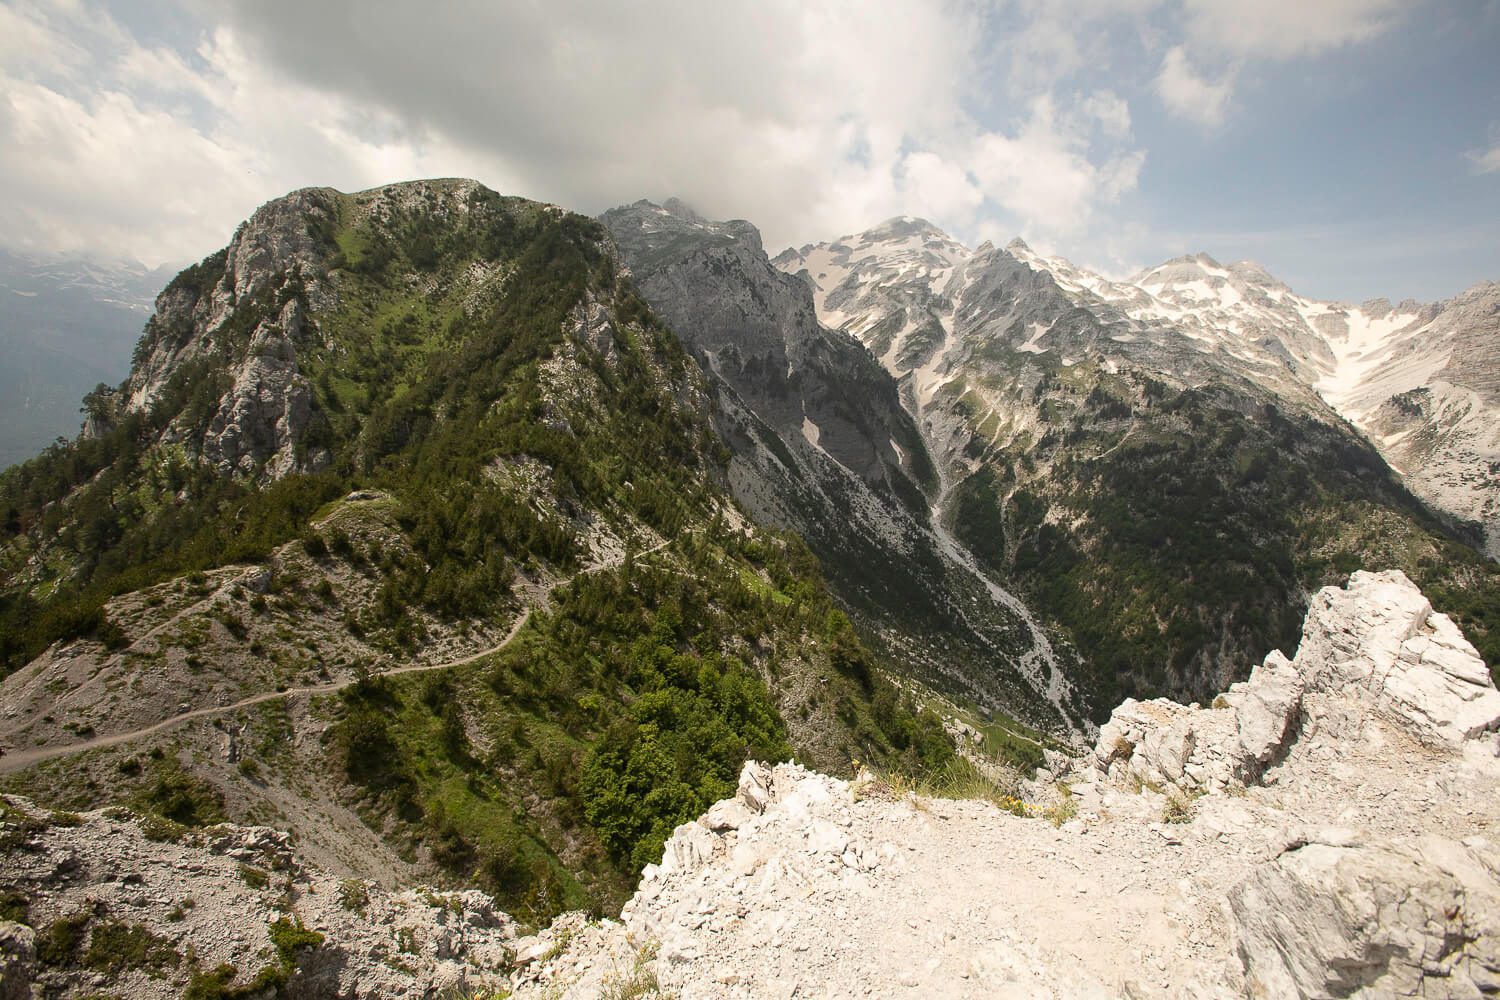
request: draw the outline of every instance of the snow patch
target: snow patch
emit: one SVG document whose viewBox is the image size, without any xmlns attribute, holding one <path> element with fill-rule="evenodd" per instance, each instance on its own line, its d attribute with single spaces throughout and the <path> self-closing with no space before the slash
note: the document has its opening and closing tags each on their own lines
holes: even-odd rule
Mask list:
<svg viewBox="0 0 1500 1000">
<path fill-rule="evenodd" d="M 1032 323 L 1033 330 L 1029 339 L 1017 347 L 1018 351 L 1027 353 L 1038 354 L 1045 353 L 1050 349 L 1040 346 L 1039 341 L 1050 329 L 1050 325 L 1044 326 L 1040 323 Z"/>
</svg>

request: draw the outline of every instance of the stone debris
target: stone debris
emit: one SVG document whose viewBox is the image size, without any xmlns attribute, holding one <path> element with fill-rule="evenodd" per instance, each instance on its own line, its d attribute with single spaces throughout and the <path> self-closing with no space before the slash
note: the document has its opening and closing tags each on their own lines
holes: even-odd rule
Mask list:
<svg viewBox="0 0 1500 1000">
<path fill-rule="evenodd" d="M 0 921 L 0 998 L 92 994 L 104 983 L 85 959 L 94 929 L 117 923 L 141 927 L 165 941 L 172 957 L 160 968 L 110 969 L 107 994 L 131 1000 L 180 997 L 194 972 L 205 974 L 227 962 L 241 985 L 277 962 L 270 926 L 282 918 L 323 935 L 322 944 L 299 954 L 282 995 L 300 997 L 379 998 L 437 996 L 444 990 L 497 990 L 509 984 L 516 925 L 483 892 L 392 891 L 359 880 L 339 881 L 301 863 L 287 833 L 267 828 L 223 825 L 184 833 L 179 840 L 148 838 L 134 818 L 110 809 L 60 821 L 21 798 L 7 796 L 4 832 L 23 840 L 0 859 L 0 888 L 28 899 L 28 926 Z M 59 921 L 87 916 L 72 961 L 55 966 L 38 960 L 36 941 Z"/>
</svg>

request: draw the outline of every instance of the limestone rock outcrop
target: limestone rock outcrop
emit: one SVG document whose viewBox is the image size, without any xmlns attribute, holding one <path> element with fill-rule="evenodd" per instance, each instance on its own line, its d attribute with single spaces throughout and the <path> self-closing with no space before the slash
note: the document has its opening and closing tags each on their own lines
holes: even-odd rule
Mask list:
<svg viewBox="0 0 1500 1000">
<path fill-rule="evenodd" d="M 227 249 L 180 274 L 159 296 L 118 404 L 126 412 L 149 414 L 160 405 L 172 406 L 171 421 L 161 434 L 162 442 L 181 444 L 226 475 L 265 479 L 321 469 L 331 460 L 325 447 L 302 448 L 313 414 L 313 391 L 298 358 L 317 331 L 308 314 L 332 308 L 338 301 L 329 273 L 329 244 L 317 236 L 318 227 L 331 228 L 338 215 L 337 191 L 307 188 L 266 204 L 239 228 Z M 109 424 L 93 420 L 84 433 L 99 435 Z"/>
<path fill-rule="evenodd" d="M 1339 738 L 1357 739 L 1372 712 L 1392 718 L 1418 740 L 1458 749 L 1470 742 L 1491 738 L 1500 724 L 1500 698 L 1487 667 L 1448 616 L 1436 612 L 1420 591 L 1400 570 L 1354 573 L 1347 588 L 1325 587 L 1312 600 L 1295 660 L 1273 650 L 1245 682 L 1235 684 L 1208 709 L 1185 707 L 1164 699 L 1124 702 L 1101 729 L 1094 755 L 1096 766 L 1115 780 L 1132 779 L 1169 785 L 1188 793 L 1252 782 L 1285 748 L 1299 728 Z"/>
<path fill-rule="evenodd" d="M 1228 901 L 1247 979 L 1247 992 L 1257 996 L 1419 996 L 1433 998 L 1465 998 L 1500 993 L 1500 851 L 1486 838 L 1475 837 L 1462 844 L 1440 837 L 1427 837 L 1412 843 L 1364 845 L 1345 836 L 1324 837 L 1288 850 L 1229 893 Z"/>
</svg>

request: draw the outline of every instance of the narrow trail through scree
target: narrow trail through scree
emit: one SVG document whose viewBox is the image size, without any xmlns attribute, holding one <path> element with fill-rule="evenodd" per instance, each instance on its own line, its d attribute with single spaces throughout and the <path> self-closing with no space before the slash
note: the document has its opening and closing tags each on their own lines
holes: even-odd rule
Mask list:
<svg viewBox="0 0 1500 1000">
<path fill-rule="evenodd" d="M 226 705 L 204 707 L 186 712 L 137 730 L 97 737 L 83 742 L 12 752 L 0 757 L 0 774 L 13 773 L 52 759 L 135 741 L 194 720 L 225 714 L 274 700 L 333 693 L 359 682 L 359 678 L 310 686 L 292 687 L 251 696 Z M 372 677 L 387 677 L 448 669 L 465 665 L 498 652 L 515 640 L 541 602 L 523 607 L 522 613 L 504 637 L 493 646 L 456 659 L 434 664 L 411 664 L 368 675 Z M 582 576 L 617 567 L 623 563 L 626 555 L 622 552 L 618 557 L 587 567 L 547 585 L 541 599 L 548 601 L 553 592 Z M 639 558 L 661 550 L 671 543 L 672 539 L 667 539 L 634 555 Z"/>
</svg>

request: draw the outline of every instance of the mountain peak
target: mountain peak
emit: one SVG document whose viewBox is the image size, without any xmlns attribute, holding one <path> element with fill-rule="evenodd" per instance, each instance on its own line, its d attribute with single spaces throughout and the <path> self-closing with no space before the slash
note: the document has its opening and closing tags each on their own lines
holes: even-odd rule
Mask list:
<svg viewBox="0 0 1500 1000">
<path fill-rule="evenodd" d="M 704 217 L 679 198 L 670 197 L 661 205 L 645 199 L 607 211 L 600 218 L 630 256 L 648 250 L 665 250 L 683 237 L 707 237 L 744 243 L 758 253 L 763 249 L 760 231 L 752 224 L 742 219 L 715 221 Z"/>
<path fill-rule="evenodd" d="M 1228 271 L 1247 283 L 1265 288 L 1273 288 L 1286 289 L 1287 285 L 1257 262 L 1249 260 L 1242 260 L 1229 265 Z"/>
<path fill-rule="evenodd" d="M 861 234 L 865 242 L 891 242 L 908 239 L 914 237 L 933 238 L 956 243 L 950 235 L 926 219 L 908 215 L 900 215 L 888 219 Z"/>
<path fill-rule="evenodd" d="M 667 213 L 695 224 L 704 224 L 709 222 L 684 201 L 676 197 L 670 197 L 659 207 Z M 651 202 L 638 202 L 637 204 L 651 205 Z"/>
</svg>

